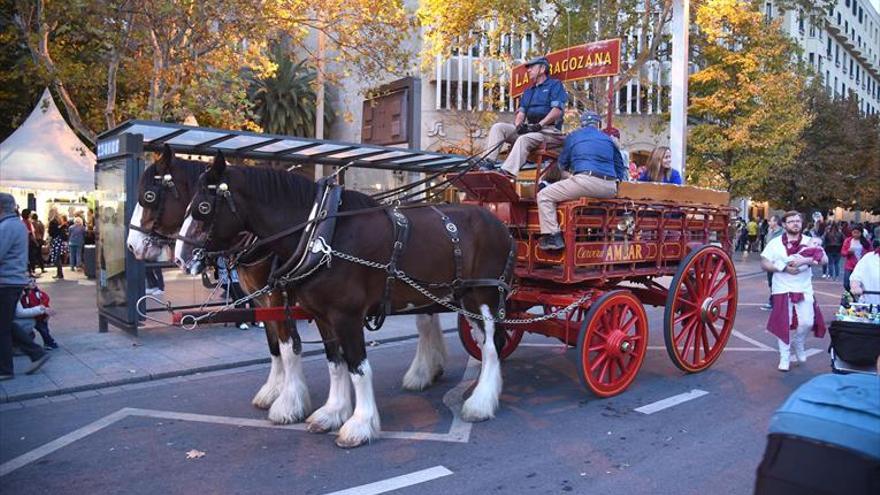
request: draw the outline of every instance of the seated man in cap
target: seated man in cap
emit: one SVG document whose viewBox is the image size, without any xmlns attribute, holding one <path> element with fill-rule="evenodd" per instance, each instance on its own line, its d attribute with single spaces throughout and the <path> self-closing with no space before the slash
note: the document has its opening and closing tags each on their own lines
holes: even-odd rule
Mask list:
<svg viewBox="0 0 880 495">
<path fill-rule="evenodd" d="M 539 242 L 540 249 L 550 251 L 564 249 L 564 240 L 557 221 L 556 206 L 558 202 L 584 197 L 599 198 L 610 198 L 616 196 L 618 182 L 627 180 L 628 169 L 617 146 L 608 135 L 599 130 L 601 119 L 598 114 L 587 110 L 580 117 L 581 127 L 566 138 L 558 162 L 559 167 L 567 177 L 539 191 L 537 197 L 539 215 L 540 231 L 543 235 Z"/>
<path fill-rule="evenodd" d="M 511 177 L 515 178 L 520 168 L 526 163 L 528 155 L 542 144 L 549 148 L 560 146 L 565 138 L 562 132 L 563 109 L 569 97 L 561 81 L 549 77 L 549 61 L 544 57 L 538 57 L 526 63 L 529 80 L 534 82 L 525 90 L 520 99 L 520 105 L 515 116 L 514 123 L 497 123 L 493 125 L 488 136 L 487 145 L 492 151 L 486 157 L 489 164 L 481 167 L 485 170 L 492 170 L 503 142 L 511 143 L 512 147 L 505 161 L 501 166 L 501 171 Z"/>
</svg>

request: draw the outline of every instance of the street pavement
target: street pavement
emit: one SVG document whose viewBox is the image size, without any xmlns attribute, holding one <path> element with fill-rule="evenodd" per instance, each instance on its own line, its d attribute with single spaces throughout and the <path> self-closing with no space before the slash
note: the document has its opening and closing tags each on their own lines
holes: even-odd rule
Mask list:
<svg viewBox="0 0 880 495">
<path fill-rule="evenodd" d="M 15 357 L 14 368 L 19 372 L 13 380 L 0 382 L 0 409 L 26 401 L 42 402 L 51 397 L 221 369 L 269 363 L 269 354 L 264 330 L 254 325 L 244 331 L 233 325 L 208 325 L 192 331 L 148 321 L 139 331 L 137 337 L 111 326 L 108 333 L 98 333 L 95 281 L 84 278 L 81 272 L 65 271 L 65 280 L 53 280 L 48 272 L 38 279 L 38 285 L 51 296 L 51 305 L 58 313 L 50 319 L 51 333 L 61 347 L 50 352 L 53 358 L 35 375 L 24 375 L 30 361 L 24 356 Z M 212 294 L 203 287 L 200 279 L 193 279 L 174 270 L 165 270 L 166 292 L 163 299 L 177 305 L 201 304 Z M 413 317 L 390 317 L 379 332 L 367 334 L 367 339 L 375 344 L 417 335 Z M 300 321 L 299 327 L 303 340 L 320 340 L 316 327 Z M 309 355 L 323 352 L 323 346 L 316 344 L 304 344 L 304 352 Z M 440 317 L 445 329 L 455 327 L 455 316 L 448 314 Z M 170 315 L 165 311 L 148 313 L 155 318 L 170 322 Z M 160 307 L 157 303 L 149 301 L 150 308 Z M 212 301 L 221 301 L 220 296 L 216 294 Z M 43 343 L 38 335 L 37 342 Z"/>
<path fill-rule="evenodd" d="M 396 339 L 379 332 L 386 341 L 369 349 L 384 437 L 370 445 L 350 451 L 337 448 L 331 436 L 307 434 L 300 425 L 277 427 L 265 421 L 265 412 L 250 406 L 250 399 L 266 377 L 269 366 L 246 361 L 265 357 L 262 331 L 215 328 L 197 332 L 157 328 L 143 331 L 137 339 L 113 329 L 109 334 L 82 333 L 96 345 L 108 338 L 118 346 L 87 350 L 76 332 L 56 332 L 66 352 L 79 361 L 89 352 L 103 352 L 109 360 L 119 353 L 118 367 L 136 354 L 144 362 L 177 346 L 204 355 L 226 337 L 240 346 L 250 342 L 251 350 L 199 361 L 199 366 L 229 366 L 223 370 L 191 373 L 182 361 L 171 378 L 133 372 L 141 381 L 64 393 L 36 399 L 16 400 L 0 405 L 0 480 L 3 493 L 186 493 L 267 493 L 282 490 L 308 494 L 389 492 L 429 494 L 472 493 L 751 493 L 771 414 L 795 388 L 818 374 L 828 372 L 827 340 L 808 339 L 809 360 L 788 373 L 777 372 L 774 338 L 763 330 L 768 313 L 758 308 L 766 299 L 766 282 L 753 256 L 745 262 L 737 255 L 740 295 L 735 331 L 718 363 L 705 372 L 686 376 L 672 365 L 662 345 L 661 308 L 648 308 L 652 344 L 637 378 L 626 392 L 609 399 L 598 399 L 584 390 L 577 376 L 576 353 L 545 337 L 529 334 L 502 367 L 505 383 L 497 418 L 478 424 L 463 423 L 456 414 L 473 381 L 478 365 L 465 354 L 455 334 L 447 333 L 449 359 L 442 381 L 422 394 L 402 391 L 399 383 L 414 352 L 413 324 L 395 320 L 400 329 Z M 329 383 L 323 356 L 312 355 L 304 366 L 314 406 L 323 403 Z M 827 318 L 833 312 L 840 294 L 840 284 L 816 279 L 816 292 Z M 444 328 L 452 328 L 453 320 L 445 319 Z"/>
</svg>

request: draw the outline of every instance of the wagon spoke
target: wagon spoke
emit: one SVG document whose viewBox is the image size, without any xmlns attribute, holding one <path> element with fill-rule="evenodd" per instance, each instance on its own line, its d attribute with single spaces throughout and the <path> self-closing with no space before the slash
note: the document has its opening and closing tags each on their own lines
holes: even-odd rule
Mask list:
<svg viewBox="0 0 880 495">
<path fill-rule="evenodd" d="M 597 357 L 596 359 L 591 366 L 591 372 L 594 373 L 599 366 L 600 365 L 607 360 L 607 354 L 605 353 L 600 353 Z M 601 376 L 600 374 L 600 378 L 601 380 Z"/>
<path fill-rule="evenodd" d="M 693 308 L 699 308 L 698 304 L 696 302 L 685 299 L 683 294 L 682 294 L 676 299 L 676 303 L 683 303 L 688 305 L 692 307 Z"/>
<path fill-rule="evenodd" d="M 637 320 L 638 319 L 636 315 L 633 315 L 625 324 L 621 325 L 621 331 L 625 333 L 628 333 L 631 328 L 633 327 Z"/>
<path fill-rule="evenodd" d="M 695 333 L 693 349 L 693 364 L 697 365 L 700 361 L 699 357 L 699 353 L 701 345 L 704 335 L 704 330 L 702 325 L 697 325 L 695 328 Z"/>
<path fill-rule="evenodd" d="M 728 294 L 719 298 L 715 299 L 716 303 L 719 304 L 729 301 L 733 299 L 733 294 Z"/>
<path fill-rule="evenodd" d="M 610 378 L 610 360 L 606 359 L 603 363 L 599 376 L 599 380 L 604 382 L 607 383 L 611 381 Z M 609 379 L 606 381 L 604 377 L 605 377 L 606 373 L 609 375 Z"/>
<path fill-rule="evenodd" d="M 700 293 L 694 288 L 693 283 L 690 276 L 689 276 L 682 279 L 687 289 L 688 293 L 691 297 L 695 299 L 699 297 Z"/>
<path fill-rule="evenodd" d="M 698 309 L 694 309 L 685 313 L 683 313 L 674 319 L 673 324 L 674 325 L 676 325 L 682 321 L 686 319 L 694 316 L 698 313 Z"/>
<path fill-rule="evenodd" d="M 619 371 L 619 377 L 623 377 L 626 374 L 624 365 L 621 358 L 615 358 L 615 363 Z"/>
<path fill-rule="evenodd" d="M 721 340 L 720 336 L 713 322 L 709 322 L 708 325 L 709 328 L 716 340 L 716 342 Z"/>
<path fill-rule="evenodd" d="M 730 273 L 726 273 L 725 275 L 718 283 L 714 285 L 709 293 L 710 294 L 714 294 L 724 285 L 731 279 L 731 275 Z"/>
<path fill-rule="evenodd" d="M 707 280 L 707 288 L 712 286 L 714 281 L 716 280 L 724 264 L 722 260 L 719 259 L 715 265 L 711 275 Z M 710 292 L 714 294 L 714 290 Z"/>
<path fill-rule="evenodd" d="M 688 327 L 688 331 L 686 336 L 681 354 L 682 356 L 686 356 L 690 347 L 695 328 L 696 328 L 697 322 L 695 321 L 690 325 Z"/>
<path fill-rule="evenodd" d="M 696 319 L 689 322 L 683 326 L 681 331 L 674 339 L 675 345 L 678 346 L 680 342 L 686 331 L 690 331 L 696 324 Z"/>
<path fill-rule="evenodd" d="M 602 350 L 605 346 L 605 344 L 603 343 L 597 345 L 588 347 L 588 352 L 594 352 Z"/>
</svg>

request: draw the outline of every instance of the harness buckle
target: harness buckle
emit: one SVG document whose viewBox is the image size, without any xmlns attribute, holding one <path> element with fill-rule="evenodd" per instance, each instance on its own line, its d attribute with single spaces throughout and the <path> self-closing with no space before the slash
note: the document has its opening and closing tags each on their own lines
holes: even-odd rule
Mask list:
<svg viewBox="0 0 880 495">
<path fill-rule="evenodd" d="M 327 255 L 332 255 L 332 249 L 327 243 L 324 238 L 319 236 L 314 239 L 311 245 L 310 249 L 312 253 L 323 253 Z"/>
</svg>

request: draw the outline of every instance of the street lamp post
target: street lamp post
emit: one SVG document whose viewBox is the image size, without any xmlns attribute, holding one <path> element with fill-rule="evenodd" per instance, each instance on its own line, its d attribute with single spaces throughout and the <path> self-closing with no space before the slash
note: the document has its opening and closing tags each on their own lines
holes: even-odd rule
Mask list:
<svg viewBox="0 0 880 495">
<path fill-rule="evenodd" d="M 672 157 L 672 167 L 678 170 L 684 178 L 686 156 L 687 122 L 688 67 L 689 37 L 689 0 L 673 0 L 672 39 L 672 59 L 671 76 L 670 149 Z"/>
</svg>

